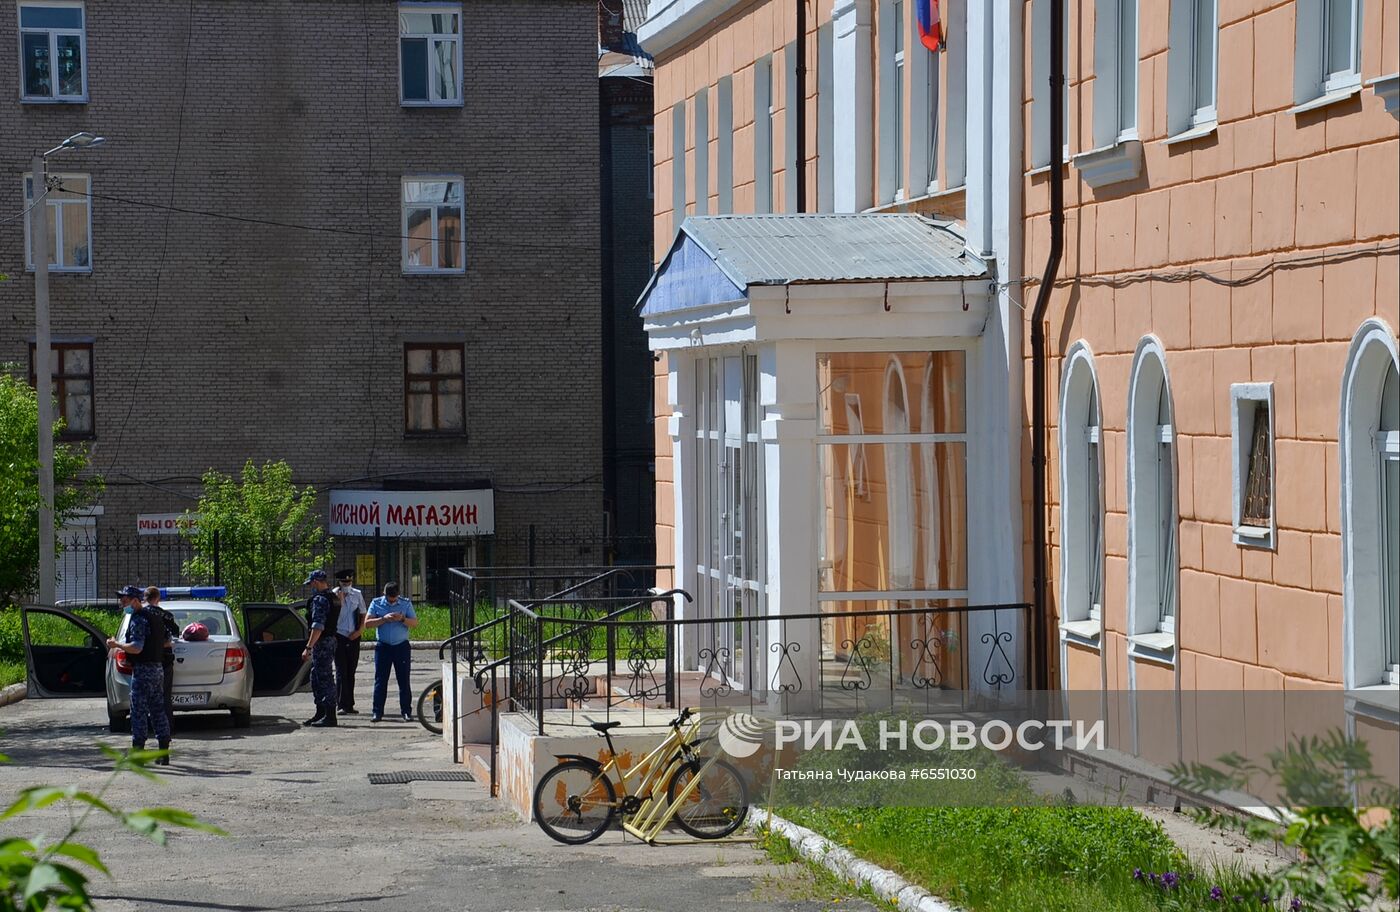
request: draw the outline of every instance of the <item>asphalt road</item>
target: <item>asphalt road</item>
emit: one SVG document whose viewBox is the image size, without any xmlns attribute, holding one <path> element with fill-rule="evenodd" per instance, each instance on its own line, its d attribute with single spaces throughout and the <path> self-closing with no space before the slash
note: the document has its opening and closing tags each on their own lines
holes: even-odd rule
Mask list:
<svg viewBox="0 0 1400 912">
<path fill-rule="evenodd" d="M 235 731 L 225 715 L 177 715 L 173 762 L 156 785 L 128 775 L 114 782 L 106 797 L 116 807 L 171 806 L 189 810 L 229 832 L 227 837 L 177 831 L 164 849 L 101 820 L 81 837 L 99 851 L 115 876 L 92 884 L 104 912 L 199 910 L 242 912 L 273 910 L 401 912 L 658 912 L 708 910 L 819 912 L 830 908 L 871 910 L 864 901 L 836 897 L 801 865 L 773 865 L 752 845 L 740 843 L 647 847 L 612 832 L 588 847 L 570 848 L 554 843 L 489 797 L 484 784 L 419 782 L 405 785 L 370 785 L 367 772 L 453 769 L 447 746 L 415 723 L 368 721 L 370 673 L 361 665 L 358 716 L 344 717 L 338 730 L 309 729 L 298 723 L 311 715 L 311 695 L 255 701 L 253 727 Z M 104 705 L 96 700 L 25 700 L 0 710 L 0 749 L 12 762 L 0 768 L 0 802 L 30 785 L 75 783 L 95 790 L 111 771 L 95 745 L 127 746 L 125 737 L 107 733 Z M 0 824 L 0 835 L 57 834 L 67 827 L 68 812 L 57 807 Z M 418 653 L 414 673 L 415 689 L 424 686 L 437 665 Z"/>
</svg>

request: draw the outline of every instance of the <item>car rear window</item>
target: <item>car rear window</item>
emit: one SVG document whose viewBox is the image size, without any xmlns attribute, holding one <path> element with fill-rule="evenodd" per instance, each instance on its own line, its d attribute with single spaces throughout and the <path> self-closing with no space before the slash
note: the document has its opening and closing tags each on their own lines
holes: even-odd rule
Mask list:
<svg viewBox="0 0 1400 912">
<path fill-rule="evenodd" d="M 175 608 L 168 611 L 181 629 L 193 623 L 201 623 L 207 628 L 210 635 L 227 635 L 231 633 L 227 613 L 208 610 Z"/>
</svg>

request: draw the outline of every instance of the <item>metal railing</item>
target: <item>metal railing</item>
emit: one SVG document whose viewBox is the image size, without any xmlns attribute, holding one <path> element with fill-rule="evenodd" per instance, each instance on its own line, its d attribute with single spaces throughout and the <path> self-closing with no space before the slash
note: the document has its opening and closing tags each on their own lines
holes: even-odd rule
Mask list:
<svg viewBox="0 0 1400 912">
<path fill-rule="evenodd" d="M 582 597 L 566 594 L 529 601 L 512 600 L 506 613 L 486 623 L 503 627 L 501 653 L 474 667 L 476 692 L 490 693 L 492 794 L 496 794 L 500 712 L 520 712 L 538 734 L 545 735 L 549 710 L 567 710 L 570 725 L 584 712 L 590 721 L 612 718 L 616 710 L 639 711 L 642 725 L 649 711 L 664 710 L 667 717 L 681 706 L 777 711 L 784 714 L 853 716 L 876 711 L 928 711 L 952 698 L 966 705 L 984 693 L 1039 686 L 1028 646 L 1032 606 L 1022 603 L 975 606 L 926 606 L 724 617 L 676 616 L 675 608 L 690 595 L 674 590 L 640 597 Z"/>
</svg>

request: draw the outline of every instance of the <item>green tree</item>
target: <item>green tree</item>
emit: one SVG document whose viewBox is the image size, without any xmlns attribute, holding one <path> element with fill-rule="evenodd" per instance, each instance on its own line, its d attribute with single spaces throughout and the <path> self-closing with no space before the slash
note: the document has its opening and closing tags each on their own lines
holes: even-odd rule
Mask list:
<svg viewBox="0 0 1400 912">
<path fill-rule="evenodd" d="M 0 838 L 0 912 L 42 912 L 50 907 L 89 911 L 95 909 L 88 891 L 89 871 L 111 876 L 96 850 L 76 840 L 93 813 L 108 817 L 130 831 L 165 846 L 169 826 L 226 836 L 223 830 L 201 821 L 187 812 L 171 808 L 149 808 L 133 811 L 118 810 L 104 798 L 116 777 L 128 772 L 154 780 L 158 778 L 147 766 L 167 751 L 119 751 L 100 745 L 102 752 L 114 763 L 113 772 L 96 792 L 87 792 L 75 786 L 61 787 L 40 786 L 24 790 L 16 801 L 0 815 L 0 822 L 9 823 L 13 818 L 54 805 L 67 805 L 70 824 L 60 839 L 51 841 L 44 839 Z"/>
<path fill-rule="evenodd" d="M 1308 912 L 1351 912 L 1362 909 L 1398 907 L 1382 903 L 1400 900 L 1400 793 L 1392 779 L 1374 772 L 1368 745 L 1338 730 L 1321 737 L 1300 737 L 1269 753 L 1262 763 L 1231 753 L 1219 759 L 1220 767 L 1195 763 L 1171 767 L 1174 783 L 1200 794 L 1253 793 L 1261 787 L 1274 789 L 1278 796 L 1267 805 L 1270 819 L 1245 818 L 1214 810 L 1202 811 L 1200 817 L 1210 825 L 1242 829 L 1255 840 L 1275 839 L 1299 852 L 1297 858 L 1267 875 L 1253 875 L 1253 891 L 1277 899 L 1289 894 Z"/>
<path fill-rule="evenodd" d="M 23 595 L 37 590 L 39 581 L 39 553 L 38 514 L 40 503 L 38 483 L 38 401 L 34 389 L 8 369 L 0 371 L 0 607 L 14 603 Z M 90 455 L 84 446 L 56 444 L 54 450 L 55 526 L 60 527 L 77 509 L 91 504 L 101 490 L 101 478 L 86 474 Z M 61 432 L 61 422 L 56 422 L 55 437 Z"/>
<path fill-rule="evenodd" d="M 299 590 L 310 570 L 326 568 L 334 557 L 331 546 L 316 514 L 316 491 L 310 487 L 298 490 L 293 483 L 291 467 L 284 461 L 268 462 L 259 468 L 249 459 L 242 471 L 240 480 L 211 469 L 203 477 L 204 489 L 197 506 L 198 521 L 187 526 L 183 534 L 193 542 L 195 556 L 184 565 L 186 576 L 213 579 L 217 552 L 221 580 L 229 588 L 229 604 L 286 601 Z"/>
</svg>

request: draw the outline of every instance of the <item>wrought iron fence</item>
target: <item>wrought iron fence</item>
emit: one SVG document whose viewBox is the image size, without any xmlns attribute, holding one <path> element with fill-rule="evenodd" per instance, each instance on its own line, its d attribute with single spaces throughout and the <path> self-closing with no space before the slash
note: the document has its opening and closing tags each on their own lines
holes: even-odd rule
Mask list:
<svg viewBox="0 0 1400 912">
<path fill-rule="evenodd" d="M 320 551 L 328 555 L 326 570 L 352 570 L 360 587 L 375 592 L 388 580 L 398 581 L 403 592 L 418 603 L 455 604 L 452 569 L 466 566 L 523 568 L 533 581 L 529 595 L 552 593 L 544 568 L 572 563 L 579 573 L 608 567 L 619 552 L 645 550 L 652 539 L 633 541 L 586 530 L 549 530 L 530 525 L 506 533 L 475 537 L 424 534 L 415 536 L 326 537 Z M 125 538 L 95 533 L 64 535 L 57 558 L 59 600 L 86 601 L 111 597 L 114 590 L 126 584 L 171 586 L 229 584 L 233 599 L 242 598 L 235 588 L 250 586 L 258 590 L 257 598 L 297 595 L 300 581 L 287 558 L 307 546 L 306 539 L 271 539 L 235 547 L 214 537 L 213 546 L 200 552 L 193 540 L 177 535 L 148 535 Z M 462 618 L 454 617 L 454 632 L 462 628 Z M 639 584 L 647 581 L 644 568 L 637 576 Z M 513 589 L 501 593 L 508 598 L 521 594 Z"/>
</svg>

